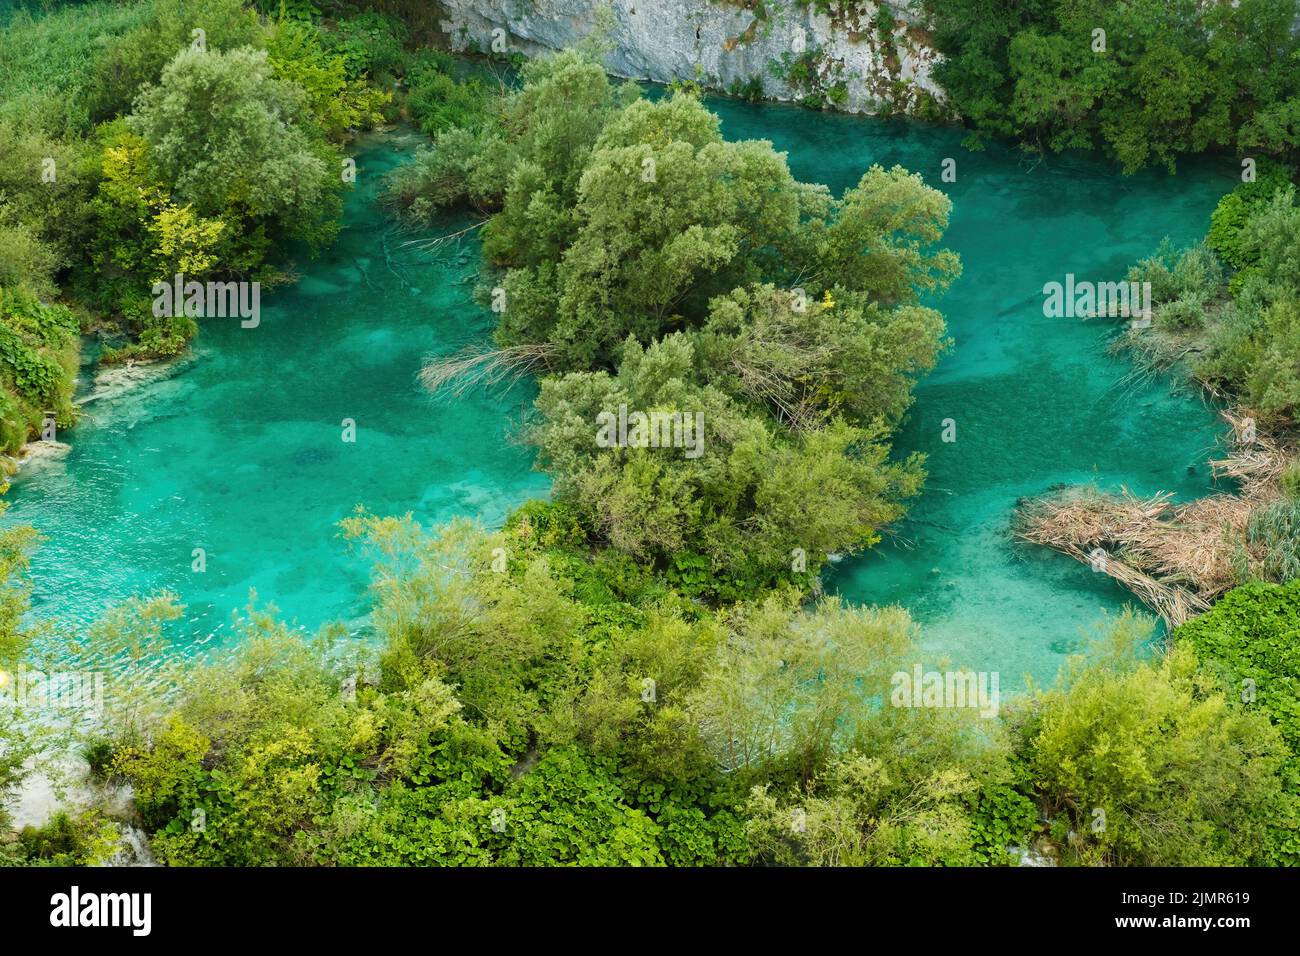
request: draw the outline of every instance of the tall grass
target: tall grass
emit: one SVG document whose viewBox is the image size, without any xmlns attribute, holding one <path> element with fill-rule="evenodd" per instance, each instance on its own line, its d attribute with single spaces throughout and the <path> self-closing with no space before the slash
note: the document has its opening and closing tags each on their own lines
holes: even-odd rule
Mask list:
<svg viewBox="0 0 1300 956">
<path fill-rule="evenodd" d="M 1275 502 L 1259 510 L 1251 516 L 1247 529 L 1247 542 L 1253 552 L 1262 559 L 1261 573 L 1267 579 L 1283 583 L 1300 577 L 1300 501 L 1283 499 Z"/>
<path fill-rule="evenodd" d="M 15 11 L 0 31 L 0 118 L 57 135 L 86 130 L 90 124 L 86 93 L 93 84 L 99 59 L 108 42 L 145 22 L 153 4 L 149 2 L 94 2 L 83 4 L 69 4 L 36 16 L 23 10 Z"/>
</svg>

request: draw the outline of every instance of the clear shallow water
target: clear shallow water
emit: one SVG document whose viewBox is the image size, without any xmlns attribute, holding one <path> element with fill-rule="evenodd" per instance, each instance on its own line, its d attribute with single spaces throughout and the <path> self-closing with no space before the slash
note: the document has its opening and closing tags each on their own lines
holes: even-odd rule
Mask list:
<svg viewBox="0 0 1300 956">
<path fill-rule="evenodd" d="M 960 147 L 961 131 L 728 103 L 720 105 L 727 137 L 765 137 L 787 152 L 795 177 L 828 183 L 834 192 L 855 184 L 870 164 L 903 165 L 952 197 L 953 211 L 944 244 L 962 255 L 964 274 L 939 302 L 955 346 L 921 385 L 894 448 L 928 455 L 926 488 L 895 535 L 872 552 L 841 564 L 829 577 L 829 585 L 854 603 L 902 603 L 922 625 L 925 650 L 971 668 L 1001 672 L 1002 688 L 1021 685 L 1022 675 L 1049 682 L 1066 656 L 1086 646 L 1085 628 L 1134 598 L 1108 578 L 1062 555 L 1013 543 L 1007 529 L 1018 497 L 1039 495 L 1058 483 L 1096 482 L 1105 489 L 1125 485 L 1142 494 L 1168 489 L 1184 500 L 1213 491 L 1207 459 L 1222 431 L 1215 410 L 1157 380 L 1137 388 L 1125 380 L 1132 365 L 1104 354 L 1113 329 L 1108 322 L 1044 318 L 1042 285 L 1073 271 L 1078 279 L 1121 279 L 1129 264 L 1151 253 L 1164 235 L 1184 244 L 1203 237 L 1213 205 L 1233 184 L 1229 162 L 1189 164 L 1174 177 L 1152 172 L 1126 178 L 1108 164 L 1075 155 L 1036 161 L 999 145 L 974 154 Z M 956 182 L 940 182 L 943 159 L 956 159 Z M 956 442 L 942 442 L 944 419 L 956 422 Z"/>
<path fill-rule="evenodd" d="M 415 138 L 369 141 L 339 243 L 319 260 L 302 262 L 299 285 L 264 296 L 262 326 L 252 331 L 218 319 L 203 326 L 192 368 L 113 403 L 90 405 L 65 462 L 19 478 L 6 521 L 30 521 L 49 537 L 33 560 L 36 610 L 83 622 L 131 594 L 170 588 L 189 606 L 195 635 L 209 634 L 246 602 L 251 587 L 305 626 L 363 615 L 369 567 L 336 537 L 336 523 L 359 503 L 378 513 L 412 513 L 427 524 L 465 513 L 492 524 L 526 497 L 546 494 L 548 481 L 507 437 L 532 391 L 473 395 L 450 405 L 431 403 L 414 380 L 423 356 L 487 335 L 492 318 L 469 300 L 478 251 L 470 241 L 433 261 L 407 248 L 374 201 L 379 175 L 400 160 Z M 946 244 L 960 252 L 966 273 L 940 302 L 956 346 L 923 384 L 896 448 L 929 455 L 927 488 L 891 542 L 836 569 L 829 584 L 853 602 L 903 604 L 924 626 L 925 649 L 978 669 L 1001 671 L 1004 691 L 1026 674 L 1048 681 L 1065 655 L 1080 647 L 1081 628 L 1129 600 L 1124 590 L 1066 557 L 1012 545 L 1006 531 L 1015 501 L 1061 482 L 1088 481 L 1194 497 L 1212 490 L 1205 459 L 1220 433 L 1213 410 L 1158 383 L 1135 389 L 1121 383 L 1130 366 L 1103 355 L 1109 332 L 1104 323 L 1042 317 L 1042 285 L 1071 271 L 1081 278 L 1112 279 L 1166 236 L 1189 242 L 1202 234 L 1217 197 L 1232 186 L 1231 171 L 1201 168 L 1126 178 L 1102 163 L 1061 157 L 1038 164 L 1002 147 L 975 154 L 960 148 L 960 131 L 716 100 L 728 137 L 765 137 L 789 153 L 794 175 L 844 190 L 873 163 L 913 168 L 955 200 Z M 957 182 L 938 181 L 944 157 L 957 159 Z M 194 547 L 207 549 L 207 573 L 190 571 Z M 357 421 L 357 443 L 341 442 L 343 418 Z M 957 442 L 940 441 L 945 418 L 957 422 Z"/>
<path fill-rule="evenodd" d="M 87 405 L 82 423 L 65 437 L 74 445 L 66 461 L 19 477 L 6 521 L 30 522 L 48 537 L 32 559 L 35 611 L 83 622 L 132 594 L 171 588 L 188 607 L 195 634 L 209 634 L 247 602 L 250 588 L 307 627 L 362 615 L 369 568 L 337 535 L 337 522 L 360 504 L 379 514 L 409 512 L 426 524 L 465 514 L 495 524 L 519 501 L 548 493 L 549 480 L 531 469 L 532 454 L 509 441 L 512 426 L 534 395 L 529 388 L 435 404 L 415 381 L 423 357 L 488 335 L 492 317 L 470 300 L 479 254 L 473 243 L 442 252 L 437 262 L 408 246 L 374 201 L 380 176 L 414 148 L 415 136 L 370 140 L 358 156 L 357 188 L 347 200 L 346 228 L 333 248 L 315 261 L 302 258 L 298 284 L 263 294 L 260 327 L 244 330 L 235 319 L 207 321 L 196 343 L 197 359 L 182 373 L 113 402 Z M 192 550 L 206 549 L 207 572 L 192 572 Z M 356 421 L 356 443 L 342 441 L 344 418 Z"/>
</svg>

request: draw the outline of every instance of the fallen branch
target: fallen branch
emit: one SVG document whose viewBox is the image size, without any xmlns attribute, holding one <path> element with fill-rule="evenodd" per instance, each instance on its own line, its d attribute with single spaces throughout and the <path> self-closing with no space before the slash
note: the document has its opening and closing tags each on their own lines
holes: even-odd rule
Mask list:
<svg viewBox="0 0 1300 956">
<path fill-rule="evenodd" d="M 512 385 L 524 377 L 545 368 L 556 347 L 546 343 L 533 343 L 503 348 L 495 348 L 486 344 L 468 346 L 451 355 L 429 359 L 419 374 L 420 383 L 432 393 L 445 392 L 458 398 L 470 391 L 485 387 L 495 387 L 507 381 Z"/>
</svg>

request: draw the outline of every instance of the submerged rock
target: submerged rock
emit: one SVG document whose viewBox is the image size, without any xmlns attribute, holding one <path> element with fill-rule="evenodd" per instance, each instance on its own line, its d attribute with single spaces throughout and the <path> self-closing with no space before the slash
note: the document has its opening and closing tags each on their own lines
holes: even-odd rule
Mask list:
<svg viewBox="0 0 1300 956">
<path fill-rule="evenodd" d="M 75 402 L 80 406 L 113 400 L 142 387 L 170 378 L 187 368 L 194 360 L 192 352 L 183 357 L 164 361 L 136 362 L 130 361 L 119 364 L 101 365 L 97 368 L 89 391 Z"/>
<path fill-rule="evenodd" d="M 57 441 L 37 441 L 25 444 L 20 450 L 18 455 L 9 459 L 18 468 L 26 468 L 41 467 L 62 460 L 71 450 L 71 444 Z"/>
</svg>

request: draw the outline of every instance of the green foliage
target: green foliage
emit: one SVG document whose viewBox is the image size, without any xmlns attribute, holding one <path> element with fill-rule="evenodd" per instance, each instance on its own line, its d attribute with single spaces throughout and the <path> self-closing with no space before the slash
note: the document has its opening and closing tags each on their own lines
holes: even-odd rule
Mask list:
<svg viewBox="0 0 1300 956">
<path fill-rule="evenodd" d="M 165 67 L 183 51 L 195 52 L 195 29 L 203 29 L 203 45 L 207 51 L 220 53 L 247 47 L 259 48 L 264 45 L 262 30 L 255 13 L 240 0 L 152 0 L 137 6 L 144 18 L 133 30 L 109 40 L 101 54 L 94 59 L 94 87 L 88 99 L 92 119 L 98 122 L 129 113 L 141 89 L 160 83 Z"/>
<path fill-rule="evenodd" d="M 716 118 L 688 94 L 655 103 L 638 101 L 611 119 L 595 143 L 572 208 L 563 183 L 526 162 L 514 168 L 502 213 L 484 228 L 485 255 L 505 269 L 502 284 L 509 302 L 497 338 L 504 344 L 545 341 L 554 347 L 553 365 L 563 368 L 605 366 L 630 334 L 643 343 L 676 328 L 701 324 L 713 297 L 757 281 L 791 284 L 795 276 L 809 276 L 805 289 L 816 297 L 835 283 L 888 305 L 913 302 L 920 293 L 944 288 L 959 270 L 952 252 L 931 250 L 947 222 L 949 200 L 900 169 L 873 169 L 841 200 L 831 200 L 824 188 L 800 184 L 791 177 L 783 157 L 764 142 L 723 142 Z"/>
<path fill-rule="evenodd" d="M 764 90 L 762 78 L 758 76 L 751 76 L 748 80 L 742 81 L 738 77 L 733 80 L 727 91 L 729 95 L 751 102 L 758 102 L 762 100 L 764 95 Z"/>
<path fill-rule="evenodd" d="M 831 598 L 806 613 L 793 612 L 788 601 L 770 598 L 761 605 L 736 610 L 728 622 L 735 636 L 719 647 L 702 680 L 694 708 L 702 715 L 708 744 L 721 765 L 730 772 L 752 773 L 779 763 L 808 781 L 859 737 L 873 717 L 873 701 L 887 693 L 890 675 L 899 669 L 902 655 L 911 649 L 915 635 L 910 617 L 900 609 L 851 608 Z"/>
<path fill-rule="evenodd" d="M 293 84 L 305 93 L 308 106 L 315 121 L 330 140 L 339 141 L 351 132 L 372 127 L 383 121 L 383 109 L 391 99 L 391 95 L 370 86 L 364 77 L 349 75 L 349 60 L 342 54 L 327 54 L 323 48 L 318 31 L 308 23 L 285 18 L 273 25 L 267 39 L 267 55 L 276 77 Z"/>
<path fill-rule="evenodd" d="M 89 228 L 86 204 L 93 185 L 93 156 L 81 143 L 61 141 L 35 129 L 26 129 L 17 122 L 0 118 L 0 154 L 6 158 L 0 165 L 0 285 L 24 284 L 44 298 L 55 296 L 55 279 L 78 260 L 79 246 Z"/>
<path fill-rule="evenodd" d="M 1300 300 L 1289 294 L 1286 298 L 1262 307 L 1248 302 L 1216 330 L 1209 353 L 1201 362 L 1199 370 L 1207 379 L 1226 383 L 1250 407 L 1267 419 L 1294 420 L 1295 410 L 1300 407 Z"/>
<path fill-rule="evenodd" d="M 1287 747 L 1283 777 L 1286 800 L 1266 822 L 1270 825 L 1271 841 L 1262 863 L 1296 865 L 1300 860 L 1300 639 L 1300 579 L 1285 585 L 1254 583 L 1231 590 L 1211 610 L 1176 630 L 1175 640 L 1194 649 L 1201 659 L 1219 670 L 1226 684 L 1245 704 L 1246 709 L 1260 711 L 1275 725 Z"/>
<path fill-rule="evenodd" d="M 307 862 L 311 851 L 305 836 L 314 833 L 313 815 L 326 811 L 326 795 L 375 773 L 361 762 L 374 755 L 401 762 L 409 750 L 384 748 L 389 728 L 382 723 L 382 700 L 365 707 L 353 707 L 339 693 L 339 674 L 345 663 L 332 661 L 322 646 L 308 646 L 262 615 L 241 624 L 241 653 L 228 664 L 194 668 L 188 675 L 183 706 L 160 722 L 151 745 L 124 743 L 113 757 L 113 771 L 132 782 L 142 822 L 153 834 L 153 850 L 160 861 L 179 864 L 258 865 Z M 411 719 L 428 714 L 435 723 L 449 712 L 445 705 L 414 708 Z"/>
<path fill-rule="evenodd" d="M 1138 0 L 1120 5 L 1103 0 L 1043 0 L 1013 4 L 983 0 L 932 0 L 925 5 L 934 27 L 935 46 L 943 55 L 934 72 L 956 109 L 981 133 L 1018 138 L 1030 146 L 1047 149 L 1104 148 L 1130 171 L 1155 163 L 1172 169 L 1180 156 L 1216 147 L 1288 156 L 1300 146 L 1300 126 L 1296 122 L 1300 85 L 1295 65 L 1300 43 L 1293 30 L 1295 4 L 1256 0 L 1232 4 L 1201 4 L 1193 0 Z M 1097 29 L 1105 31 L 1105 50 L 1093 48 Z"/>
<path fill-rule="evenodd" d="M 606 119 L 636 92 L 631 83 L 616 91 L 601 67 L 575 50 L 529 61 L 521 70 L 524 85 L 499 103 L 491 103 L 488 114 L 500 113 L 500 118 L 472 116 L 467 128 L 455 127 L 437 136 L 430 150 L 420 153 L 412 164 L 394 171 L 389 193 L 410 218 L 424 221 L 445 207 L 468 203 L 482 209 L 499 208 L 509 188 L 516 191 L 520 213 L 534 202 L 548 214 L 533 226 L 504 217 L 492 228 L 504 231 L 503 243 L 509 248 L 524 248 L 523 234 L 543 257 L 550 248 L 567 245 L 568 240 L 558 233 L 576 197 L 577 178 Z"/>
<path fill-rule="evenodd" d="M 346 524 L 349 535 L 365 539 L 384 558 L 376 585 L 376 619 L 387 640 L 378 668 L 322 643 L 305 645 L 265 614 L 242 621 L 238 654 L 186 672 L 179 703 L 149 718 L 150 742 L 119 715 L 113 718 L 118 737 L 109 772 L 132 782 L 141 819 L 159 859 L 170 864 L 481 865 L 719 863 L 741 856 L 740 823 L 687 706 L 698 687 L 707 651 L 722 638 L 716 627 L 685 621 L 670 610 L 653 611 L 612 627 L 601 614 L 565 597 L 566 582 L 550 573 L 546 549 L 564 544 L 563 515 L 541 505 L 503 537 L 489 538 L 461 524 L 432 539 L 407 521 L 359 516 Z M 509 569 L 491 570 L 492 543 L 511 544 Z M 640 694 L 640 674 L 655 674 L 659 694 L 649 705 Z"/>
<path fill-rule="evenodd" d="M 1293 502 L 1300 501 L 1300 460 L 1293 460 L 1287 465 L 1279 479 L 1284 494 Z"/>
<path fill-rule="evenodd" d="M 1008 848 L 1027 845 L 1030 835 L 1038 828 L 1038 808 L 1031 798 L 1007 782 L 981 788 L 969 802 L 971 812 L 970 823 L 974 856 L 980 865 L 1006 865 L 1013 862 Z"/>
<path fill-rule="evenodd" d="M 1179 251 L 1165 241 L 1155 254 L 1130 269 L 1128 280 L 1150 282 L 1155 310 L 1155 328 L 1150 333 L 1131 333 L 1127 341 L 1159 367 L 1185 361 L 1193 376 L 1227 393 L 1264 421 L 1285 427 L 1300 406 L 1300 256 L 1300 206 L 1295 205 L 1295 191 L 1282 167 L 1266 164 L 1256 182 L 1243 185 L 1219 202 L 1206 242 Z"/>
<path fill-rule="evenodd" d="M 1141 261 L 1129 270 L 1128 281 L 1151 282 L 1153 304 L 1163 305 L 1184 302 L 1205 302 L 1219 293 L 1222 282 L 1222 268 L 1208 244 L 1199 244 L 1177 250 L 1165 239 L 1154 255 Z"/>
<path fill-rule="evenodd" d="M 759 413 L 750 412 L 713 386 L 693 384 L 693 349 L 686 336 L 672 335 L 646 349 L 629 339 L 617 376 L 605 372 L 577 373 L 544 381 L 536 405 L 543 418 L 532 435 L 545 466 L 555 477 L 555 493 L 572 507 L 600 542 L 665 568 L 684 550 L 708 557 L 711 571 L 764 583 L 791 566 L 793 549 L 802 547 L 809 570 L 815 571 L 830 553 L 867 547 L 879 540 L 877 528 L 902 515 L 898 502 L 917 492 L 920 476 L 920 459 L 888 463 L 883 424 L 875 423 L 859 428 L 837 418 L 793 436 L 782 434 Z M 599 414 L 617 415 L 620 407 L 703 416 L 697 456 L 688 449 L 659 447 L 601 447 L 595 440 Z M 700 594 L 703 582 L 687 582 L 690 590 Z M 682 581 L 684 568 L 677 564 L 677 579 Z"/>
<path fill-rule="evenodd" d="M 14 15 L 0 32 L 0 126 L 10 122 L 53 135 L 87 130 L 93 121 L 91 99 L 97 96 L 113 70 L 105 67 L 105 46 L 111 48 L 125 37 L 142 28 L 153 7 L 148 3 L 128 4 L 102 2 L 64 6 L 34 19 L 22 11 Z"/>
<path fill-rule="evenodd" d="M 30 771 L 32 758 L 39 752 L 38 736 L 22 708 L 3 698 L 10 693 L 11 675 L 25 658 L 33 637 L 33 628 L 27 617 L 30 605 L 30 583 L 27 577 L 30 550 L 38 536 L 31 526 L 7 524 L 0 528 L 0 777 L 0 864 L 4 863 L 12 848 L 5 847 L 4 838 L 9 831 L 10 819 L 6 809 L 10 797 Z M 0 471 L 0 517 L 9 506 L 2 496 L 8 489 L 7 476 Z"/>
<path fill-rule="evenodd" d="M 1016 707 L 1009 737 L 971 710 L 881 705 L 893 675 L 912 661 L 916 628 L 902 609 L 849 608 L 832 599 L 803 611 L 792 597 L 691 614 L 662 594 L 614 619 L 574 597 L 577 587 L 561 571 L 581 534 L 569 505 L 532 503 L 493 536 L 460 523 L 431 538 L 409 520 L 356 516 L 344 530 L 378 554 L 375 619 L 385 644 L 377 669 L 364 651 L 301 640 L 263 613 L 241 621 L 237 654 L 189 672 L 176 702 L 150 718 L 152 734 L 116 745 L 109 771 L 130 781 L 155 853 L 164 863 L 197 865 L 711 865 L 746 862 L 828 865 L 1005 865 L 1037 835 L 1039 804 L 1052 820 L 1049 836 L 1079 862 L 1220 864 L 1284 860 L 1295 806 L 1279 772 L 1292 759 L 1279 732 L 1297 696 L 1283 657 L 1266 664 L 1276 728 L 1226 691 L 1236 676 L 1197 644 L 1211 669 L 1199 668 L 1186 637 L 1205 622 L 1277 622 L 1269 652 L 1294 650 L 1295 589 L 1254 592 L 1272 605 L 1262 613 L 1243 603 L 1249 588 L 1224 599 L 1234 616 L 1214 612 L 1179 631 L 1179 646 L 1163 660 L 1143 661 L 1135 651 L 1150 637 L 1150 625 L 1128 615 L 1111 629 L 1112 650 L 1075 663 L 1060 686 Z M 1260 650 L 1253 632 L 1228 636 L 1228 645 L 1250 655 Z M 1105 811 L 1105 827 L 1093 830 L 1097 806 Z"/>
<path fill-rule="evenodd" d="M 857 796 L 873 862 L 973 862 L 1020 819 L 1005 795 L 977 849 L 970 807 L 981 789 L 1008 782 L 998 736 L 952 714 L 877 707 L 888 678 L 910 648 L 915 628 L 902 610 L 849 609 L 832 600 L 803 612 L 792 597 L 713 615 L 662 594 L 612 618 L 619 604 L 583 604 L 559 569 L 576 536 L 567 506 L 537 503 L 516 514 L 502 534 L 486 536 L 461 522 L 432 538 L 408 520 L 356 516 L 344 530 L 379 556 L 374 619 L 385 643 L 378 664 L 322 642 L 304 644 L 266 614 L 252 614 L 240 623 L 238 653 L 188 671 L 175 702 L 145 718 L 152 732 L 119 734 L 108 772 L 132 782 L 141 819 L 160 861 L 174 864 L 513 865 L 713 865 L 781 858 L 782 851 L 752 837 L 757 804 L 744 796 L 750 785 L 781 801 L 801 782 L 837 798 L 871 780 L 871 801 Z M 916 779 L 926 779 L 927 798 L 908 797 Z"/>
<path fill-rule="evenodd" d="M 961 270 L 955 254 L 937 247 L 947 223 L 950 201 L 904 169 L 873 167 L 838 200 L 824 187 L 797 182 L 770 142 L 726 142 L 717 118 L 685 87 L 651 103 L 629 86 L 614 88 L 597 61 L 577 49 L 528 63 L 521 88 L 505 98 L 497 120 L 472 129 L 451 129 L 390 184 L 394 200 L 417 220 L 458 201 L 498 210 L 482 227 L 483 250 L 505 303 L 495 337 L 502 349 L 529 351 L 561 376 L 544 379 L 530 436 L 556 480 L 557 498 L 571 509 L 592 543 L 648 562 L 682 593 L 726 602 L 744 599 L 776 585 L 806 586 L 829 554 L 870 547 L 920 485 L 920 459 L 889 463 L 888 434 L 909 406 L 911 386 L 945 347 L 942 317 L 918 299 L 943 290 Z M 635 412 L 673 413 L 702 424 L 701 442 L 689 450 L 596 442 L 595 424 L 625 406 Z"/>
<path fill-rule="evenodd" d="M 1230 681 L 1240 691 L 1248 690 L 1241 682 L 1251 680 L 1257 707 L 1265 712 L 1277 725 L 1292 751 L 1293 773 L 1300 770 L 1294 755 L 1300 755 L 1300 639 L 1300 582 L 1294 581 L 1284 585 L 1260 583 L 1248 584 L 1230 591 L 1209 611 L 1179 628 L 1175 633 L 1175 640 L 1189 644 L 1203 660 L 1225 668 Z"/>
<path fill-rule="evenodd" d="M 349 78 L 358 78 L 366 75 L 387 80 L 401 69 L 404 59 L 403 45 L 409 33 L 405 23 L 397 18 L 373 11 L 364 11 L 337 21 L 332 30 L 323 33 L 322 40 L 328 50 L 343 57 Z"/>
<path fill-rule="evenodd" d="M 1291 500 L 1274 502 L 1252 513 L 1247 526 L 1246 539 L 1248 547 L 1262 555 L 1259 572 L 1266 580 L 1284 583 L 1300 576 L 1300 502 Z"/>
<path fill-rule="evenodd" d="M 855 746 L 834 759 L 806 784 L 779 795 L 770 784 L 754 788 L 747 809 L 749 816 L 746 832 L 757 859 L 780 865 L 859 866 L 955 866 L 1008 863 L 1005 842 L 1023 838 L 1030 818 L 1023 798 L 1010 795 L 1005 745 L 995 730 L 991 737 L 960 712 L 888 707 L 863 717 Z M 986 791 L 999 809 L 983 803 Z"/>
<path fill-rule="evenodd" d="M 145 0 L 130 4 L 100 2 L 66 6 L 35 19 L 19 13 L 0 38 L 0 199 L 0 286 L 23 285 L 47 301 L 63 289 L 93 309 L 112 333 L 128 333 L 125 346 L 104 349 L 105 360 L 176 356 L 198 329 L 190 317 L 153 317 L 148 294 L 154 280 L 177 272 L 273 282 L 282 272 L 270 262 L 285 241 L 304 240 L 314 253 L 337 233 L 343 185 L 338 141 L 380 121 L 392 97 L 371 84 L 368 70 L 401 68 L 404 28 L 389 18 L 368 13 L 326 29 L 286 8 L 286 19 L 263 22 L 242 0 Z M 13 441 L 14 401 L 5 397 L 6 443 Z"/>
<path fill-rule="evenodd" d="M 1116 622 L 1108 636 L 1110 652 L 1095 651 L 1086 667 L 1077 662 L 1060 686 L 1041 695 L 1019 728 L 1036 789 L 1054 822 L 1053 834 L 1082 862 L 1124 865 L 1242 865 L 1266 858 L 1271 845 L 1270 823 L 1287 801 L 1278 772 L 1288 752 L 1282 738 L 1264 716 L 1241 704 L 1216 676 L 1198 668 L 1192 646 L 1181 642 L 1160 660 L 1142 661 L 1136 653 L 1149 639 L 1153 623 L 1127 614 Z"/>
<path fill-rule="evenodd" d="M 549 753 L 527 774 L 505 803 L 503 864 L 521 866 L 554 865 L 610 866 L 615 865 L 661 865 L 663 861 L 656 844 L 660 828 L 641 811 L 628 806 L 618 782 L 604 765 L 573 750 L 556 750 Z"/>
<path fill-rule="evenodd" d="M 71 311 L 63 306 L 43 303 L 25 289 L 0 287 L 0 451 L 12 452 L 39 432 L 47 411 L 54 413 L 58 428 L 70 427 L 76 421 L 76 410 L 72 403 L 73 381 L 78 365 L 79 323 Z"/>
<path fill-rule="evenodd" d="M 18 833 L 15 841 L 7 845 L 0 841 L 0 865 L 69 867 L 102 865 L 111 855 L 118 838 L 118 827 L 92 810 L 74 817 L 65 812 L 55 813 L 43 826 L 26 826 Z"/>
<path fill-rule="evenodd" d="M 313 134 L 307 96 L 298 86 L 275 77 L 266 52 L 241 49 L 227 53 L 182 51 L 164 68 L 159 84 L 142 91 L 128 125 L 148 144 L 152 164 L 178 203 L 191 204 L 200 216 L 224 216 L 233 211 L 237 218 L 263 219 L 287 235 L 322 244 L 335 233 L 341 180 L 333 153 Z"/>
<path fill-rule="evenodd" d="M 476 129 L 491 121 L 495 109 L 499 107 L 500 93 L 491 89 L 480 78 L 472 77 L 458 81 L 452 74 L 449 58 L 424 52 L 409 68 L 406 75 L 407 86 L 406 105 L 412 118 L 427 135 L 435 138 L 444 131 L 458 128 L 468 130 Z"/>
<path fill-rule="evenodd" d="M 1248 223 L 1258 215 L 1272 200 L 1278 191 L 1285 191 L 1291 184 L 1291 168 L 1266 160 L 1257 169 L 1254 181 L 1241 183 L 1219 201 L 1213 214 L 1206 242 L 1221 260 L 1236 270 L 1243 270 L 1254 264 L 1258 256 L 1243 248 L 1242 235 Z"/>
</svg>

